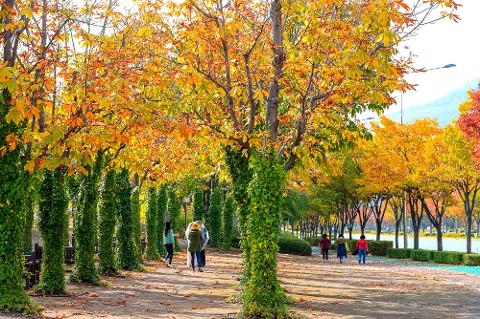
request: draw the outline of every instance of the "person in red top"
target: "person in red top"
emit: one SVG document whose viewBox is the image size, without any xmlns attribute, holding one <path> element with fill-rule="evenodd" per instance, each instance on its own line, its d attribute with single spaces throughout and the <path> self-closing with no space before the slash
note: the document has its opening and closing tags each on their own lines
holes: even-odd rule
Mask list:
<svg viewBox="0 0 480 319">
<path fill-rule="evenodd" d="M 330 247 L 330 240 L 328 239 L 326 234 L 324 234 L 320 243 L 320 245 L 322 253 L 323 260 L 328 260 L 328 255 Z"/>
<path fill-rule="evenodd" d="M 365 235 L 362 234 L 360 237 L 360 240 L 357 241 L 356 248 L 358 251 L 358 260 L 359 266 L 363 260 L 363 264 L 367 263 L 366 262 L 366 256 L 368 249 L 368 244 L 366 238 L 365 240 Z"/>
</svg>

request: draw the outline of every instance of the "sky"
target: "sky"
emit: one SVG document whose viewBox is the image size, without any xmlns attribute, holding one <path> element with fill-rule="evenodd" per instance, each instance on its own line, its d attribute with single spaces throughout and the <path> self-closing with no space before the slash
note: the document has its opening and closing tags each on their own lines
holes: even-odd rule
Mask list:
<svg viewBox="0 0 480 319">
<path fill-rule="evenodd" d="M 458 116 L 457 108 L 458 104 L 467 98 L 467 91 L 476 87 L 480 79 L 480 65 L 479 61 L 480 45 L 478 38 L 478 30 L 480 30 L 480 0 L 456 0 L 463 5 L 458 12 L 461 19 L 458 23 L 445 19 L 434 24 L 423 27 L 416 36 L 406 43 L 409 48 L 416 56 L 414 66 L 427 69 L 441 66 L 452 63 L 457 65 L 453 68 L 434 70 L 428 72 L 410 74 L 406 78 L 409 83 L 417 84 L 416 90 L 408 92 L 403 95 L 403 108 L 406 121 L 410 121 L 415 118 L 432 117 L 438 118 L 441 125 L 445 125 Z M 400 113 L 399 98 L 396 99 L 398 103 L 385 112 L 385 115 L 396 120 L 400 120 Z"/>
</svg>

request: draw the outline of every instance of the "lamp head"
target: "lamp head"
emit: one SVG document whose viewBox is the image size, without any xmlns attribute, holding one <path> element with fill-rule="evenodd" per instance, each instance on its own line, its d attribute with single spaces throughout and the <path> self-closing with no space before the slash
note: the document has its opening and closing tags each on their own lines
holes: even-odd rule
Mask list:
<svg viewBox="0 0 480 319">
<path fill-rule="evenodd" d="M 449 68 L 456 67 L 456 65 L 454 64 L 448 64 L 442 67 L 445 68 Z"/>
</svg>

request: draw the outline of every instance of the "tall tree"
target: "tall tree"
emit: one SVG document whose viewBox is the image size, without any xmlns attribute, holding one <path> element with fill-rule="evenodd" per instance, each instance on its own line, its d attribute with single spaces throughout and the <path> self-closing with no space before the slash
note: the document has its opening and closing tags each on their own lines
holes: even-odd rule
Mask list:
<svg viewBox="0 0 480 319">
<path fill-rule="evenodd" d="M 450 182 L 455 188 L 461 198 L 466 219 L 466 228 L 465 232 L 466 238 L 466 251 L 471 254 L 472 248 L 471 244 L 472 224 L 472 215 L 475 208 L 476 199 L 480 188 L 480 173 L 476 168 L 476 159 L 471 155 L 472 144 L 472 140 L 467 139 L 457 127 L 450 126 L 445 129 L 445 141 L 448 146 L 448 150 L 445 159 L 448 171 L 447 172 Z"/>
</svg>

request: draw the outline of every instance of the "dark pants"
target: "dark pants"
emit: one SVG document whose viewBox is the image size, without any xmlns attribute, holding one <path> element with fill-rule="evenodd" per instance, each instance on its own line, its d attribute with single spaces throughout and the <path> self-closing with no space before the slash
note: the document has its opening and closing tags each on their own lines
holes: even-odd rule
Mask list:
<svg viewBox="0 0 480 319">
<path fill-rule="evenodd" d="M 173 244 L 166 244 L 165 247 L 167 251 L 167 254 L 165 258 L 170 264 L 172 263 L 173 255 L 174 255 L 174 251 Z"/>
<path fill-rule="evenodd" d="M 202 267 L 205 267 L 206 265 L 206 260 L 205 249 L 204 249 L 200 252 L 201 256 L 201 263 Z"/>
<path fill-rule="evenodd" d="M 191 265 L 194 270 L 195 266 L 195 255 L 196 257 L 198 269 L 202 267 L 201 260 L 201 252 L 190 252 L 191 258 Z"/>
<path fill-rule="evenodd" d="M 322 248 L 322 256 L 324 260 L 328 260 L 329 249 L 326 249 Z"/>
</svg>

